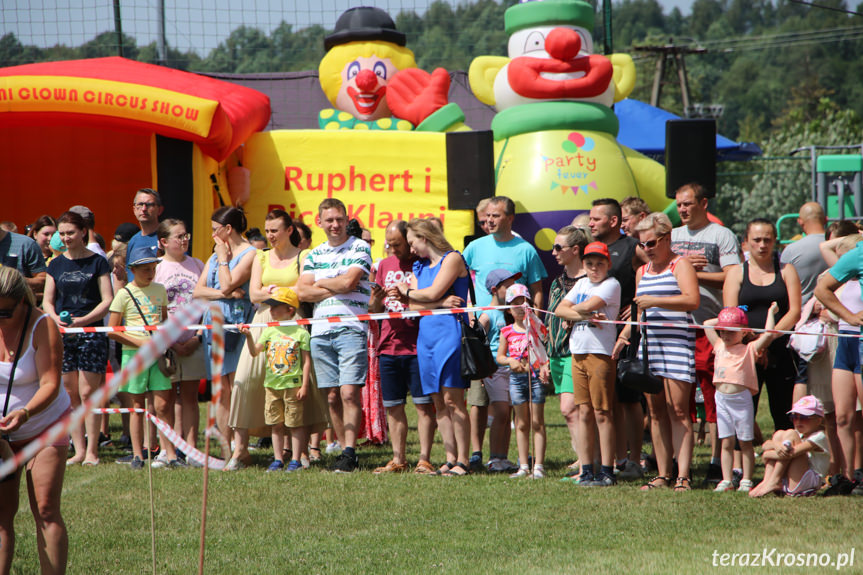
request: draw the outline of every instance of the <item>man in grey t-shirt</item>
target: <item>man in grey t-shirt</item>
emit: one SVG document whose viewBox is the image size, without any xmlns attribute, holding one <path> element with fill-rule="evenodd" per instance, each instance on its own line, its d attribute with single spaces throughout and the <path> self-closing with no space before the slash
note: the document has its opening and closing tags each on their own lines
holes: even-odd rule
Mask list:
<svg viewBox="0 0 863 575">
<path fill-rule="evenodd" d="M 32 238 L 19 234 L 0 229 L 0 265 L 16 268 L 24 277 L 27 284 L 37 297 L 41 297 L 44 287 L 47 271 L 47 267 L 41 250 L 36 242 Z"/>
<path fill-rule="evenodd" d="M 816 202 L 807 202 L 800 208 L 797 221 L 805 234 L 803 238 L 785 247 L 781 255 L 781 263 L 793 265 L 801 281 L 801 287 L 802 303 L 805 304 L 813 294 L 818 278 L 828 267 L 819 250 L 819 246 L 825 239 L 825 230 L 826 218 L 822 206 Z"/>
</svg>

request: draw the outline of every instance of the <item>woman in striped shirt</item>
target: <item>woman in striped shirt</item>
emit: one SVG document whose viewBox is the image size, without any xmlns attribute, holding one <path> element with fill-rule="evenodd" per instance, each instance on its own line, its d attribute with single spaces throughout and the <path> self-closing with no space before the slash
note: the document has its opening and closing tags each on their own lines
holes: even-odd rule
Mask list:
<svg viewBox="0 0 863 575">
<path fill-rule="evenodd" d="M 650 372 L 664 379 L 664 393 L 646 396 L 651 418 L 651 434 L 659 475 L 641 489 L 645 490 L 671 486 L 672 458 L 676 453 L 678 464 L 678 476 L 674 485 L 675 491 L 688 491 L 690 487 L 690 466 L 693 449 L 692 425 L 689 413 L 689 402 L 691 387 L 695 379 L 694 366 L 694 331 L 685 327 L 671 327 L 654 324 L 661 323 L 693 323 L 689 312 L 698 308 L 700 301 L 696 271 L 688 261 L 672 252 L 670 237 L 672 227 L 669 218 L 664 213 L 654 213 L 649 215 L 636 226 L 641 246 L 650 261 L 638 270 L 636 277 L 636 296 L 634 300 L 640 312 L 645 310 L 648 324 L 647 339 Z M 615 346 L 614 357 L 618 356 L 622 348 L 629 343 L 630 325 L 621 334 Z"/>
</svg>

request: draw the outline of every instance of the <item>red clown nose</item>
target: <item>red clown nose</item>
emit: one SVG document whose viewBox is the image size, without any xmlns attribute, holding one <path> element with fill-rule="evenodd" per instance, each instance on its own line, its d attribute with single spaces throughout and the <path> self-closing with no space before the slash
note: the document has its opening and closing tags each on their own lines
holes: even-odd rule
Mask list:
<svg viewBox="0 0 863 575">
<path fill-rule="evenodd" d="M 364 92 L 372 92 L 378 86 L 378 77 L 370 70 L 362 70 L 357 74 L 356 81 L 357 87 Z"/>
<path fill-rule="evenodd" d="M 581 39 L 579 34 L 574 30 L 566 28 L 554 28 L 548 35 L 545 41 L 545 51 L 554 58 L 561 61 L 569 61 L 575 58 L 579 53 L 581 46 Z"/>
</svg>

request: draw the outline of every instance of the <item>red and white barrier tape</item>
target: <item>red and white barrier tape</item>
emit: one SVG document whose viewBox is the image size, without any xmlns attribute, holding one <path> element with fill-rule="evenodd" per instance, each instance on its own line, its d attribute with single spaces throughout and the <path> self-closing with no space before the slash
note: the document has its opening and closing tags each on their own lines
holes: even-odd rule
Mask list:
<svg viewBox="0 0 863 575">
<path fill-rule="evenodd" d="M 227 438 L 220 432 L 216 425 L 216 415 L 222 392 L 222 372 L 224 360 L 224 318 L 220 306 L 214 305 L 211 309 L 212 324 L 211 343 L 211 400 L 208 407 L 208 416 L 205 434 L 209 437 L 216 437 L 226 451 L 230 449 Z M 221 462 L 221 467 L 225 466 L 225 462 Z"/>
<path fill-rule="evenodd" d="M 732 327 L 706 326 L 696 323 L 674 322 L 647 322 L 615 320 L 597 320 L 591 319 L 590 322 L 600 324 L 622 325 L 656 327 L 674 328 L 681 329 L 704 329 L 708 327 L 717 331 L 750 331 L 754 333 L 763 333 L 767 332 L 779 335 L 793 335 L 795 334 L 808 336 L 817 335 L 822 335 L 826 337 L 842 337 L 860 339 L 863 335 L 859 334 L 839 333 L 825 332 L 818 334 L 807 332 L 791 330 L 782 330 L 747 327 Z M 529 308 L 535 312 L 553 315 L 554 312 L 533 308 Z"/>
<path fill-rule="evenodd" d="M 114 414 L 143 413 L 173 445 L 183 451 L 186 456 L 188 462 L 190 459 L 204 466 L 205 458 L 211 469 L 221 470 L 225 464 L 223 460 L 212 457 L 206 458 L 204 453 L 189 444 L 178 434 L 173 429 L 170 425 L 144 409 L 134 408 L 94 408 L 91 413 L 102 414 Z"/>
<path fill-rule="evenodd" d="M 0 478 L 14 472 L 16 468 L 31 458 L 44 447 L 53 443 L 60 437 L 67 436 L 71 428 L 79 423 L 93 407 L 101 404 L 131 379 L 150 367 L 167 348 L 181 336 L 187 326 L 202 316 L 207 307 L 208 303 L 200 300 L 196 300 L 180 308 L 163 324 L 161 329 L 141 346 L 138 351 L 126 365 L 76 409 L 32 441 L 13 458 L 0 463 Z"/>
<path fill-rule="evenodd" d="M 361 321 L 377 321 L 395 319 L 407 319 L 426 316 L 468 313 L 487 310 L 503 310 L 513 307 L 508 305 L 501 306 L 490 306 L 409 311 L 376 313 L 313 319 L 309 318 L 302 318 L 291 320 L 245 324 L 224 324 L 224 329 L 237 330 L 240 326 L 252 328 L 261 328 L 279 326 L 312 325 L 316 324 L 337 323 Z M 165 328 L 162 324 L 152 326 L 100 326 L 73 328 L 61 327 L 60 331 L 65 334 L 88 333 L 125 332 L 136 331 L 140 332 L 149 331 L 159 331 Z M 209 330 L 214 328 L 209 324 L 193 324 L 185 326 L 185 330 Z"/>
</svg>

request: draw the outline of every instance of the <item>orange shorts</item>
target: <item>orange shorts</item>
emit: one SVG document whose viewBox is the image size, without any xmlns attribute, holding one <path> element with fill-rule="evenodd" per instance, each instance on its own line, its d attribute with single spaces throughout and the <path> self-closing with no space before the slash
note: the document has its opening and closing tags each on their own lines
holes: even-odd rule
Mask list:
<svg viewBox="0 0 863 575">
<path fill-rule="evenodd" d="M 572 359 L 572 372 L 574 399 L 575 405 L 590 403 L 595 411 L 611 411 L 614 403 L 616 374 L 616 361 L 609 356 L 598 354 L 573 354 Z"/>
</svg>

